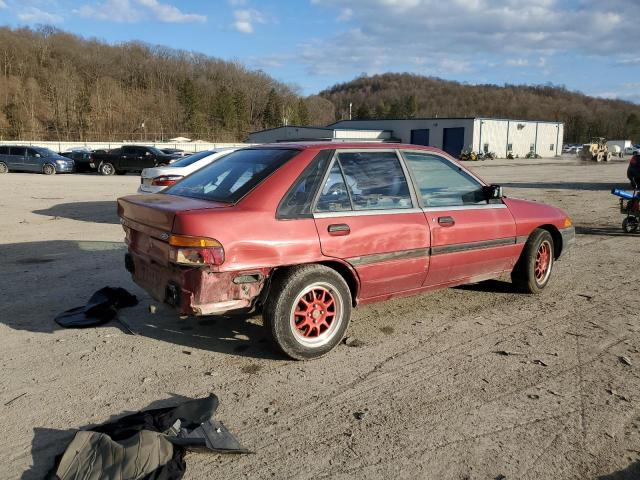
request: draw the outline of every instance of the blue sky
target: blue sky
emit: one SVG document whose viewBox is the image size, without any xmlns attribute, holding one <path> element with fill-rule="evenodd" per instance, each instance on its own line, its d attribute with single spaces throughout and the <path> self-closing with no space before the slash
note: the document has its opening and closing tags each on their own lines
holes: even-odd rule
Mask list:
<svg viewBox="0 0 640 480">
<path fill-rule="evenodd" d="M 626 99 L 640 103 L 640 36 L 637 21 L 640 16 L 640 1 L 633 0 L 361 0 L 0 0 L 0 24 L 14 27 L 47 24 L 87 37 L 93 37 L 112 43 L 135 40 L 203 53 L 228 60 L 240 61 L 249 67 L 263 70 L 279 80 L 296 85 L 303 94 L 315 93 L 338 82 L 347 81 L 363 73 L 410 72 L 472 83 L 557 84 L 595 96 Z"/>
</svg>

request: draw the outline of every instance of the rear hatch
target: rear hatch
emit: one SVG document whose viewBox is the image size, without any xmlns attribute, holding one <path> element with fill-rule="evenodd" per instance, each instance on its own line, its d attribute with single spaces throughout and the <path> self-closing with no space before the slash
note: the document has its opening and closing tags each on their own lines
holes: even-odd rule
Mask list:
<svg viewBox="0 0 640 480">
<path fill-rule="evenodd" d="M 230 204 L 163 194 L 152 194 L 150 195 L 135 195 L 124 197 L 118 199 L 118 214 L 122 220 L 123 225 L 128 229 L 129 248 L 164 264 L 167 263 L 169 250 L 168 239 L 172 229 L 176 215 L 182 212 L 193 210 L 200 210 L 228 208 Z"/>
</svg>

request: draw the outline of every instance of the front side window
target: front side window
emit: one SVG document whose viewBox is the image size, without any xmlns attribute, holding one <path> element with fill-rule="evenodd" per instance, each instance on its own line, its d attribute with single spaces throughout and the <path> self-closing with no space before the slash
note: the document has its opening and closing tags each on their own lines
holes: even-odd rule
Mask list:
<svg viewBox="0 0 640 480">
<path fill-rule="evenodd" d="M 235 203 L 280 167 L 296 155 L 300 151 L 291 149 L 277 149 L 244 149 L 233 152 L 195 172 L 173 186 L 165 190 L 166 194 L 229 203 Z"/>
<path fill-rule="evenodd" d="M 399 160 L 395 152 L 374 152 L 364 151 L 360 152 L 340 152 L 323 186 L 318 202 L 317 211 L 372 210 L 405 209 L 413 208 L 408 183 Z"/>
<path fill-rule="evenodd" d="M 443 158 L 433 154 L 410 152 L 404 152 L 404 156 L 416 182 L 424 207 L 444 207 L 486 204 L 486 198 L 481 184 L 470 175 L 453 163 Z"/>
</svg>

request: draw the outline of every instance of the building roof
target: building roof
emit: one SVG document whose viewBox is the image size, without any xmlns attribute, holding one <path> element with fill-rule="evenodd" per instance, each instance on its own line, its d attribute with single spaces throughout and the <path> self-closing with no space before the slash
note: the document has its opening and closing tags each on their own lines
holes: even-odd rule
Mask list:
<svg viewBox="0 0 640 480">
<path fill-rule="evenodd" d="M 371 122 L 394 121 L 427 121 L 450 120 L 486 120 L 503 121 L 518 122 L 541 123 L 562 124 L 565 122 L 557 121 L 535 120 L 512 119 L 488 117 L 422 117 L 418 118 L 398 118 L 376 119 L 356 119 L 348 120 L 350 119 L 340 120 L 328 125 L 327 127 L 332 127 L 340 123 L 347 122 Z"/>
<path fill-rule="evenodd" d="M 378 142 L 352 141 L 294 141 L 290 142 L 283 142 L 264 144 L 251 146 L 246 148 L 280 148 L 311 149 L 375 149 L 380 150 L 407 149 L 416 150 L 435 151 L 442 153 L 440 149 L 434 147 L 411 144 Z"/>
<path fill-rule="evenodd" d="M 307 126 L 287 125 L 283 125 L 278 127 L 274 127 L 266 129 L 250 132 L 249 135 L 253 134 L 282 129 L 287 128 L 303 129 L 322 130 L 326 131 L 345 130 L 370 131 L 381 131 L 388 132 L 392 131 L 387 129 L 365 128 L 348 129 L 336 128 L 331 128 L 332 124 L 325 127 L 319 126 Z"/>
</svg>

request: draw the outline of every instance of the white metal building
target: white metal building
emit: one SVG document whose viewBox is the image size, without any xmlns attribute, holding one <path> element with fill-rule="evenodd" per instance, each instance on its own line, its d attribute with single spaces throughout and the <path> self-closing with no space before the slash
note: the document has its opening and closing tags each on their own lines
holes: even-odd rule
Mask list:
<svg viewBox="0 0 640 480">
<path fill-rule="evenodd" d="M 499 157 L 505 158 L 510 151 L 514 156 L 525 157 L 530 151 L 545 158 L 561 155 L 563 144 L 564 124 L 560 122 L 532 121 L 488 118 L 422 118 L 416 119 L 343 120 L 325 127 L 305 127 L 287 126 L 251 133 L 247 141 L 251 143 L 269 143 L 287 141 L 314 140 L 358 140 L 409 143 L 436 147 L 446 151 L 454 157 L 458 157 L 462 150 L 468 149 L 478 152 L 494 152 Z"/>
<path fill-rule="evenodd" d="M 446 151 L 457 158 L 462 150 L 469 149 L 478 152 L 495 152 L 498 157 L 506 157 L 509 151 L 515 156 L 524 157 L 531 151 L 545 158 L 561 155 L 563 144 L 564 124 L 560 122 L 532 121 L 488 118 L 424 118 L 420 119 L 344 120 L 328 126 L 330 128 L 349 128 L 358 129 L 377 128 L 393 131 L 393 137 L 404 143 L 408 143 L 433 146 Z"/>
</svg>

